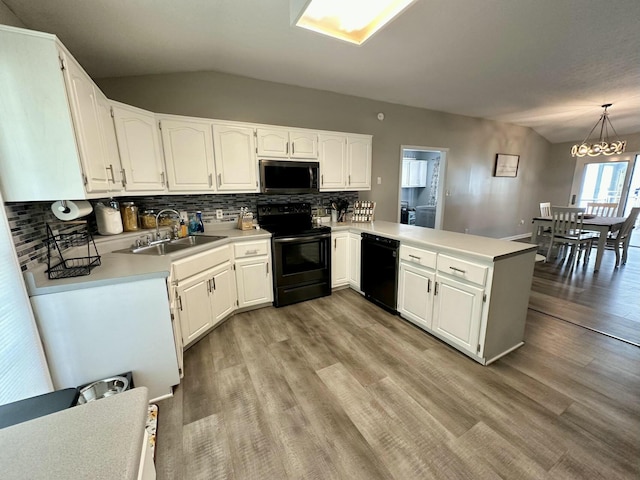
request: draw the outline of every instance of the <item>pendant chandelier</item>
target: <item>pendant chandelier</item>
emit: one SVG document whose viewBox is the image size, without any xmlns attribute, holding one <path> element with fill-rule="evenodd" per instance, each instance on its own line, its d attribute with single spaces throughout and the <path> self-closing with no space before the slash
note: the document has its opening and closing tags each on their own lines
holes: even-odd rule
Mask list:
<svg viewBox="0 0 640 480">
<path fill-rule="evenodd" d="M 612 106 L 612 104 L 605 104 L 601 106 L 605 109 L 599 119 L 581 144 L 576 144 L 572 146 L 571 153 L 573 157 L 579 157 L 590 156 L 594 157 L 602 154 L 609 156 L 615 154 L 623 153 L 626 147 L 626 141 L 622 141 L 618 138 L 617 133 L 610 122 L 607 108 Z M 592 134 L 598 126 L 600 127 L 599 138 L 597 142 L 590 143 L 590 138 Z M 616 141 L 610 141 L 609 136 L 609 126 L 616 136 Z"/>
</svg>

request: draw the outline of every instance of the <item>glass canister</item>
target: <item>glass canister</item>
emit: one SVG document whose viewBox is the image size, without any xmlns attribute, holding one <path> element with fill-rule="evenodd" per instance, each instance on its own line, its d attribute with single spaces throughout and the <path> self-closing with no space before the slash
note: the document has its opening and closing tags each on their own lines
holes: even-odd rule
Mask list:
<svg viewBox="0 0 640 480">
<path fill-rule="evenodd" d="M 142 229 L 151 229 L 156 228 L 156 214 L 154 210 L 144 210 L 140 216 L 140 221 Z"/>
<path fill-rule="evenodd" d="M 121 205 L 120 210 L 122 218 L 123 228 L 125 232 L 137 231 L 139 230 L 138 219 L 138 207 L 132 202 L 122 202 Z"/>
</svg>

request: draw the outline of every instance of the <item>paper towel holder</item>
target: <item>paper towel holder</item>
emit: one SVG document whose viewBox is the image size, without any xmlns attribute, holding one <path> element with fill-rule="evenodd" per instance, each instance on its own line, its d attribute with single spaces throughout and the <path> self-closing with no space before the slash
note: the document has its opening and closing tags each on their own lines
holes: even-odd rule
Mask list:
<svg viewBox="0 0 640 480">
<path fill-rule="evenodd" d="M 63 213 L 67 214 L 71 211 L 69 207 L 67 205 L 67 201 L 65 200 L 60 200 L 60 207 L 58 207 L 58 210 Z"/>
</svg>

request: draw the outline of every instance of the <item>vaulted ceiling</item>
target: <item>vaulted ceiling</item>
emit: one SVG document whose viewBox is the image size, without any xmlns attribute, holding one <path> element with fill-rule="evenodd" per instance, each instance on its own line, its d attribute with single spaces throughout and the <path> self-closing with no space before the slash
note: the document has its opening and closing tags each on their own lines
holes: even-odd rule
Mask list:
<svg viewBox="0 0 640 480">
<path fill-rule="evenodd" d="M 619 134 L 640 132 L 640 0 L 418 0 L 404 13 L 360 47 L 291 26 L 289 0 L 28 0 L 2 0 L 28 28 L 56 34 L 94 78 L 175 72 L 212 70 L 469 116 L 480 117 L 531 127 L 551 142 L 582 140 L 598 119 L 602 103 L 613 103 L 609 117 Z"/>
</svg>

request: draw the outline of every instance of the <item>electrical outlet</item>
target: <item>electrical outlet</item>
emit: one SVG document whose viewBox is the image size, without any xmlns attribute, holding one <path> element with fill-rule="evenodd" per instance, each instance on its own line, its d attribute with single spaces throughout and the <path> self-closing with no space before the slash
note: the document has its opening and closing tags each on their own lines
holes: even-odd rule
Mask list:
<svg viewBox="0 0 640 480">
<path fill-rule="evenodd" d="M 525 220 L 523 219 L 520 220 L 520 225 L 524 225 L 525 224 Z"/>
<path fill-rule="evenodd" d="M 222 209 L 218 209 L 215 211 L 216 215 L 216 219 L 220 220 L 223 219 L 223 211 Z"/>
<path fill-rule="evenodd" d="M 380 185 L 382 184 L 382 177 L 377 177 L 377 184 Z"/>
</svg>

